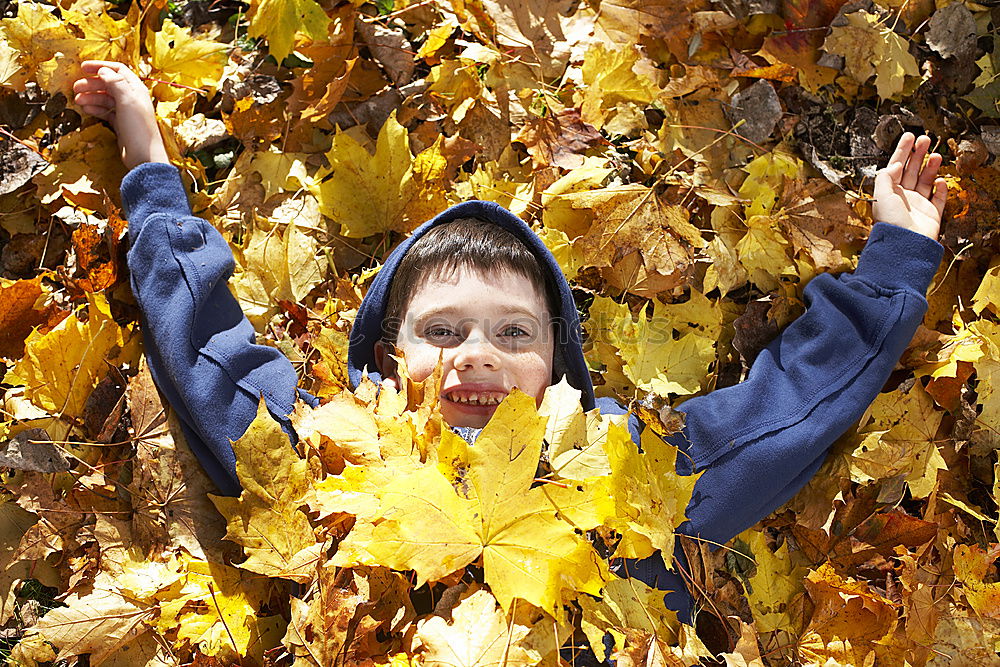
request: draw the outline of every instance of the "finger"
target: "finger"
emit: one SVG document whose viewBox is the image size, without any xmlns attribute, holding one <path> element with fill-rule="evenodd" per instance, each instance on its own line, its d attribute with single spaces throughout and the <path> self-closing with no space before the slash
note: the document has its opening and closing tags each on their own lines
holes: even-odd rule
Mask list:
<svg viewBox="0 0 1000 667">
<path fill-rule="evenodd" d="M 114 113 L 113 107 L 111 108 L 100 106 L 85 106 L 81 105 L 81 108 L 86 114 L 91 115 L 102 120 L 113 121 Z"/>
<path fill-rule="evenodd" d="M 79 93 L 74 96 L 74 102 L 85 109 L 89 113 L 93 113 L 88 109 L 93 108 L 99 108 L 105 110 L 114 108 L 115 104 L 114 99 L 104 92 L 99 93 Z"/>
<path fill-rule="evenodd" d="M 89 60 L 81 64 L 84 72 L 101 79 L 100 71 L 105 68 L 114 72 L 131 85 L 137 85 L 145 89 L 145 85 L 135 72 L 125 64 L 119 62 L 111 61 Z"/>
<path fill-rule="evenodd" d="M 897 163 L 903 165 L 906 161 L 906 157 L 910 154 L 914 140 L 914 134 L 905 131 L 898 141 L 895 149 L 891 157 L 887 166 Z"/>
<path fill-rule="evenodd" d="M 933 195 L 930 199 L 937 210 L 939 218 L 943 215 L 947 199 L 948 190 L 946 181 L 943 178 L 939 178 L 934 181 L 933 187 L 934 185 Z"/>
<path fill-rule="evenodd" d="M 121 69 L 128 69 L 127 66 L 120 62 L 115 61 L 93 60 L 88 60 L 81 63 L 81 68 L 85 73 L 95 74 L 103 67 L 107 67 L 117 71 Z"/>
<path fill-rule="evenodd" d="M 76 93 L 93 93 L 104 92 L 106 87 L 103 81 L 98 77 L 89 77 L 85 78 L 81 78 L 74 81 L 72 89 Z"/>
<path fill-rule="evenodd" d="M 929 199 L 932 195 L 934 191 L 937 175 L 942 162 L 942 156 L 937 153 L 932 153 L 927 159 L 919 175 L 915 190 L 921 195 Z"/>
<path fill-rule="evenodd" d="M 907 159 L 906 166 L 900 183 L 903 188 L 911 190 L 915 189 L 924 158 L 930 145 L 930 137 L 923 135 L 914 142 L 912 151 Z"/>
</svg>

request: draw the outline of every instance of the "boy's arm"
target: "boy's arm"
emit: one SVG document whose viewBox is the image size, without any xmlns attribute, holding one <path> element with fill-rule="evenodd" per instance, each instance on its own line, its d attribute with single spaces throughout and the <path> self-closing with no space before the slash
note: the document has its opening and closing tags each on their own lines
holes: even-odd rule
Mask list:
<svg viewBox="0 0 1000 667">
<path fill-rule="evenodd" d="M 880 391 L 912 337 L 927 307 L 925 293 L 939 265 L 943 250 L 936 240 L 947 191 L 943 180 L 936 178 L 942 156 L 928 153 L 929 137 L 914 138 L 907 132 L 876 181 L 874 213 L 877 221 L 855 271 L 835 277 L 825 273 L 814 278 L 803 291 L 808 310 L 759 354 L 745 382 L 685 401 L 679 408 L 686 416 L 685 430 L 670 439 L 691 457 L 678 456 L 678 465 L 704 471 L 695 488 L 682 532 L 722 544 L 786 502 L 817 472 L 833 442 L 857 421 Z"/>
<path fill-rule="evenodd" d="M 225 284 L 235 266 L 230 248 L 215 227 L 192 215 L 178 170 L 170 165 L 157 127 L 147 88 L 133 72 L 119 63 L 89 60 L 81 66 L 88 77 L 75 82 L 76 101 L 86 111 L 114 124 L 128 171 L 120 187 L 129 223 L 130 249 L 128 255 L 131 285 L 142 314 L 145 349 L 152 377 L 179 417 L 191 448 L 223 494 L 240 493 L 231 441 L 241 436 L 256 415 L 259 398 L 263 396 L 270 412 L 294 442 L 295 436 L 287 417 L 295 402 L 297 377 L 289 361 L 276 349 L 254 344 L 254 331 Z"/>
<path fill-rule="evenodd" d="M 226 285 L 235 265 L 229 245 L 211 224 L 190 214 L 178 172 L 171 164 L 145 163 L 127 173 L 121 188 L 129 219 L 130 246 L 128 261 L 133 292 L 142 312 L 145 349 L 152 377 L 180 418 L 193 451 L 224 494 L 239 494 L 240 488 L 235 469 L 235 458 L 230 441 L 240 437 L 255 417 L 259 398 L 263 395 L 269 411 L 294 442 L 295 436 L 287 416 L 295 404 L 297 376 L 288 359 L 274 348 L 255 344 L 255 332 Z"/>
<path fill-rule="evenodd" d="M 679 455 L 678 464 L 704 471 L 687 511 L 688 523 L 681 531 L 722 544 L 786 502 L 817 472 L 833 442 L 857 421 L 882 388 L 913 335 L 927 307 L 924 294 L 940 262 L 942 247 L 930 238 L 887 223 L 877 223 L 853 274 L 816 276 L 805 289 L 807 312 L 787 327 L 782 334 L 761 352 L 743 383 L 688 400 L 678 408 L 686 414 L 685 430 L 670 440 L 687 452 L 691 460 Z"/>
</svg>

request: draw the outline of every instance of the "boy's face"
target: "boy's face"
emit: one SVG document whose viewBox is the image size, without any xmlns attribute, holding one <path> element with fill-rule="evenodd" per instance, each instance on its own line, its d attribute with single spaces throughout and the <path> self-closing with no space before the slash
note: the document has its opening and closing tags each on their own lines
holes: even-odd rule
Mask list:
<svg viewBox="0 0 1000 667">
<path fill-rule="evenodd" d="M 449 275 L 431 276 L 412 296 L 400 326 L 396 346 L 402 352 L 411 377 L 420 382 L 432 374 L 440 358 L 442 362 L 441 407 L 443 419 L 453 426 L 484 427 L 501 400 L 515 387 L 540 401 L 551 381 L 554 343 L 551 321 L 544 297 L 529 279 L 508 270 L 494 277 L 461 267 Z M 378 345 L 376 351 L 379 369 L 387 376 L 395 375 L 387 346 Z"/>
</svg>

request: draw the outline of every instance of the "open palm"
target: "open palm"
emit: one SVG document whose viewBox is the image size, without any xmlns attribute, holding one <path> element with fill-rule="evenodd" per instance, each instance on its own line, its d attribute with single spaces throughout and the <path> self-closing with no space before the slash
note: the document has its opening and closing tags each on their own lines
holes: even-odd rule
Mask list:
<svg viewBox="0 0 1000 667">
<path fill-rule="evenodd" d="M 875 182 L 873 214 L 876 221 L 887 222 L 922 234 L 936 240 L 939 234 L 941 221 L 947 196 L 947 187 L 944 179 L 936 177 L 942 162 L 942 155 L 935 153 L 926 156 L 931 142 L 926 134 L 918 138 L 908 132 L 902 135 L 886 167 L 878 171 Z"/>
</svg>

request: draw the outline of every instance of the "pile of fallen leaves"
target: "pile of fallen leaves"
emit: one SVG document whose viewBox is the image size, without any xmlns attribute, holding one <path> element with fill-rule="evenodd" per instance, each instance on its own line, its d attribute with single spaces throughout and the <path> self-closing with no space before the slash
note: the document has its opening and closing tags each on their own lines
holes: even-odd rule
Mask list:
<svg viewBox="0 0 1000 667">
<path fill-rule="evenodd" d="M 0 0 L 0 457 L 4 486 L 0 515 L 0 651 L 15 664 L 153 665 L 554 665 L 589 650 L 624 665 L 997 664 L 1000 632 L 998 517 L 1000 430 L 1000 5 L 942 0 L 422 0 L 250 0 Z M 678 623 L 657 592 L 610 574 L 607 559 L 671 552 L 693 480 L 673 475 L 676 453 L 654 435 L 670 427 L 669 408 L 693 395 L 738 383 L 761 348 L 803 311 L 802 289 L 818 273 L 851 270 L 870 230 L 870 178 L 903 130 L 930 132 L 945 156 L 949 195 L 942 240 L 946 250 L 923 324 L 890 380 L 860 423 L 839 440 L 815 479 L 784 507 L 722 549 L 685 542 L 699 614 L 697 632 Z M 585 320 L 587 356 L 599 393 L 631 405 L 649 425 L 640 453 L 619 419 L 584 413 L 566 384 L 551 388 L 542 407 L 515 393 L 472 447 L 443 427 L 433 394 L 412 381 L 401 391 L 345 390 L 346 337 L 363 292 L 389 250 L 413 227 L 450 204 L 472 198 L 497 201 L 532 223 L 567 272 Z M 123 173 L 111 129 L 75 110 L 69 89 L 83 59 L 123 60 L 149 83 L 168 148 L 189 186 L 191 206 L 229 239 L 238 262 L 231 286 L 262 340 L 287 354 L 322 407 L 296 411 L 297 450 L 264 413 L 236 444 L 241 498 L 216 498 L 150 380 L 123 257 L 127 246 L 118 189 Z"/>
</svg>

